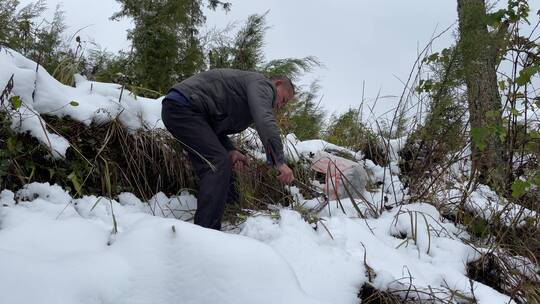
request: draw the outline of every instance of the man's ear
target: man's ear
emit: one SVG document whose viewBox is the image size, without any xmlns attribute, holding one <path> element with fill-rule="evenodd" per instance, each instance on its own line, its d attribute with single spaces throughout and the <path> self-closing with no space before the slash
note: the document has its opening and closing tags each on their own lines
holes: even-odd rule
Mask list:
<svg viewBox="0 0 540 304">
<path fill-rule="evenodd" d="M 276 80 L 274 84 L 275 84 L 276 87 L 280 86 L 284 83 L 283 82 L 282 80 Z"/>
</svg>

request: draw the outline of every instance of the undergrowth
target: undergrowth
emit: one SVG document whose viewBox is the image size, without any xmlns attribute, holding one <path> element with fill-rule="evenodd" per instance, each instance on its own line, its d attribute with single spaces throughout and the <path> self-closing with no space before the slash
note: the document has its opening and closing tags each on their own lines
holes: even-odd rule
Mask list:
<svg viewBox="0 0 540 304">
<path fill-rule="evenodd" d="M 54 160 L 47 149 L 30 135 L 14 133 L 9 127 L 10 123 L 5 114 L 0 114 L 2 120 L 0 134 L 0 167 L 0 187 L 15 189 L 32 182 L 45 182 L 56 183 L 62 186 L 75 196 L 90 194 L 103 195 L 111 197 L 123 192 L 132 192 L 146 200 L 150 199 L 154 194 L 160 191 L 175 193 L 183 189 L 194 189 L 195 181 L 194 175 L 184 154 L 180 152 L 180 144 L 164 130 L 128 131 L 117 119 L 101 125 L 93 124 L 86 126 L 67 117 L 61 118 L 50 116 L 43 117 L 48 127 L 67 139 L 71 145 L 66 154 L 66 159 Z"/>
</svg>

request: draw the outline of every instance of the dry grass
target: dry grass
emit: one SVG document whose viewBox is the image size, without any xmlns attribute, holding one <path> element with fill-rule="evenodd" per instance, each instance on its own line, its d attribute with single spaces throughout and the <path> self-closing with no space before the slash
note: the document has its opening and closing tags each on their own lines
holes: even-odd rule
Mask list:
<svg viewBox="0 0 540 304">
<path fill-rule="evenodd" d="M 148 200 L 156 193 L 160 191 L 175 193 L 183 189 L 194 189 L 195 177 L 185 156 L 181 153 L 180 144 L 164 130 L 158 130 L 129 132 L 117 119 L 105 124 L 88 126 L 70 119 L 44 116 L 48 128 L 68 139 L 72 147 L 66 155 L 66 160 L 56 161 L 50 158 L 46 149 L 30 136 L 14 134 L 5 124 L 0 137 L 0 148 L 7 148 L 8 143 L 16 143 L 17 147 L 11 154 L 7 155 L 7 173 L 2 181 L 2 187 L 18 188 L 24 184 L 36 181 L 43 182 L 57 183 L 72 190 L 73 195 L 91 194 L 113 196 L 125 191 L 132 192 L 144 200 Z"/>
</svg>

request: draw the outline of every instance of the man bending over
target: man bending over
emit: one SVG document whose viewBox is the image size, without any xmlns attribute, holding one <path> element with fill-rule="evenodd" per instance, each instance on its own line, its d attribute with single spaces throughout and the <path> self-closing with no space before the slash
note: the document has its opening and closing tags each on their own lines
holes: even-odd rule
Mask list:
<svg viewBox="0 0 540 304">
<path fill-rule="evenodd" d="M 277 178 L 284 183 L 289 184 L 295 179 L 292 170 L 285 164 L 283 146 L 281 142 L 280 133 L 273 114 L 273 109 L 282 107 L 294 97 L 295 91 L 291 80 L 284 76 L 268 78 L 259 73 L 228 69 L 214 69 L 193 76 L 175 85 L 168 93 L 162 103 L 162 119 L 168 131 L 183 144 L 199 179 L 198 200 L 194 223 L 203 227 L 220 230 L 225 204 L 237 197 L 231 170 L 241 168 L 249 159 L 236 149 L 227 135 L 241 132 L 254 123 L 265 149 L 268 163 L 277 167 L 280 173 Z"/>
</svg>

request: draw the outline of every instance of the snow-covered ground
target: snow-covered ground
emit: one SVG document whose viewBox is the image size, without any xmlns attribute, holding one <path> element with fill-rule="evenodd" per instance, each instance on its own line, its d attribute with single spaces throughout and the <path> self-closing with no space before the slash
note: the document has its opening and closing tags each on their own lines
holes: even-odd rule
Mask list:
<svg viewBox="0 0 540 304">
<path fill-rule="evenodd" d="M 0 48 L 0 87 L 3 89 L 13 75 L 14 87 L 11 94 L 20 97 L 22 101 L 21 107 L 15 111 L 8 103 L 4 104 L 13 114 L 12 128 L 17 131 L 24 132 L 29 132 L 52 151 L 52 155 L 58 158 L 63 158 L 70 145 L 66 139 L 46 129 L 45 123 L 39 114 L 48 114 L 60 117 L 69 116 L 76 120 L 89 125 L 93 122 L 102 123 L 117 118 L 129 129 L 150 128 L 164 128 L 161 118 L 161 103 L 156 100 L 135 96 L 125 89 L 122 93 L 120 85 L 107 83 L 91 82 L 79 75 L 75 75 L 76 87 L 67 86 L 60 83 L 41 67 L 37 68 L 37 64 L 14 51 L 6 48 Z"/>
<path fill-rule="evenodd" d="M 454 161 L 449 168 L 437 168 L 430 177 L 426 177 L 424 184 L 431 187 L 430 191 L 435 195 L 438 204 L 443 206 L 449 212 L 455 214 L 461 204 L 469 212 L 489 222 L 497 222 L 509 226 L 521 226 L 538 217 L 536 212 L 520 205 L 512 203 L 498 195 L 487 186 L 470 180 L 471 172 L 470 152 L 470 147 L 468 146 L 457 154 L 461 155 L 460 160 Z M 438 179 L 445 182 L 436 183 L 433 179 Z"/>
<path fill-rule="evenodd" d="M 478 303 L 509 303 L 508 297 L 483 284 L 468 280 L 465 264 L 478 258 L 478 250 L 467 244 L 468 234 L 443 218 L 435 207 L 425 202 L 402 203 L 409 196 L 398 178 L 397 151 L 402 144 L 391 141 L 392 163 L 385 169 L 368 160 L 362 160 L 361 154 L 349 151 L 366 170 L 372 183 L 380 187 L 363 191 L 363 200 L 344 199 L 327 202 L 317 215 L 321 218 L 314 223 L 307 223 L 296 210 L 282 207 L 274 214 L 254 214 L 238 229 L 221 232 L 204 229 L 190 223 L 197 199 L 186 193 L 174 198 L 158 192 L 149 202 L 143 202 L 130 193 L 123 193 L 116 199 L 90 196 L 74 199 L 59 186 L 33 182 L 22 189 L 5 189 L 0 194 L 0 303 L 358 303 L 358 291 L 368 282 L 377 288 L 418 298 L 435 293 L 439 298 L 459 300 L 458 294 L 471 297 L 473 291 Z M 13 51 L 0 50 L 0 88 L 14 75 L 14 88 L 12 94 L 22 97 L 23 105 L 20 109 L 7 108 L 13 115 L 13 128 L 21 132 L 29 132 L 50 148 L 54 156 L 61 158 L 70 146 L 68 141 L 45 128 L 39 114 L 66 115 L 85 123 L 106 121 L 118 117 L 129 129 L 164 127 L 160 121 L 161 103 L 157 100 L 135 97 L 125 90 L 120 101 L 120 89 L 117 85 L 91 82 L 77 76 L 77 88 L 61 85 L 40 67 L 36 73 L 36 64 Z M 301 142 L 290 134 L 286 139 L 289 158 L 306 157 L 326 149 L 347 150 L 319 140 Z M 319 210 L 321 202 L 315 199 L 305 200 L 293 186 L 290 191 L 297 194 L 296 207 Z M 255 147 L 253 154 L 261 152 Z"/>
<path fill-rule="evenodd" d="M 470 285 L 464 264 L 477 258 L 477 252 L 459 238 L 467 236 L 452 224 L 443 220 L 435 208 L 428 204 L 410 204 L 384 212 L 377 218 L 359 219 L 336 212 L 313 225 L 305 222 L 297 212 L 283 208 L 278 219 L 264 215 L 250 217 L 238 233 L 225 233 L 204 229 L 173 217 L 181 218 L 192 211 L 195 205 L 195 198 L 187 194 L 168 198 L 161 193 L 145 204 L 130 194 L 122 194 L 118 202 L 107 198 L 90 196 L 75 200 L 59 186 L 33 183 L 16 192 L 4 190 L 0 196 L 0 294 L 6 303 L 215 303 L 358 303 L 357 294 L 362 285 L 369 280 L 379 289 L 407 290 L 410 281 L 419 290 L 427 292 L 429 288 L 442 294 L 449 289 L 470 293 Z M 475 294 L 480 303 L 507 303 L 509 298 L 482 284 L 474 283 Z M 155 216 L 151 210 L 153 208 L 173 211 Z"/>
<path fill-rule="evenodd" d="M 265 244 L 247 237 L 217 232 L 178 220 L 153 216 L 145 211 L 149 205 L 127 200 L 126 205 L 109 200 L 90 197 L 74 200 L 59 187 L 45 184 L 30 184 L 16 194 L 22 198 L 16 206 L 11 191 L 2 191 L 2 198 L 0 240 L 0 294 L 2 303 L 226 303 L 322 303 L 303 292 L 292 268 L 280 255 Z"/>
</svg>

